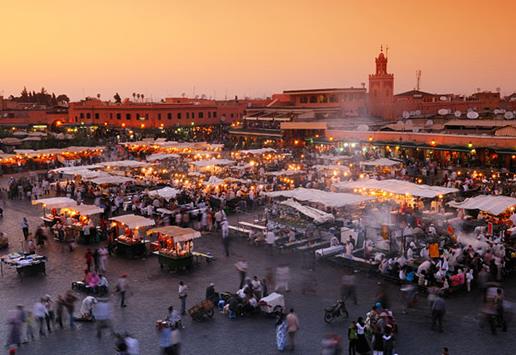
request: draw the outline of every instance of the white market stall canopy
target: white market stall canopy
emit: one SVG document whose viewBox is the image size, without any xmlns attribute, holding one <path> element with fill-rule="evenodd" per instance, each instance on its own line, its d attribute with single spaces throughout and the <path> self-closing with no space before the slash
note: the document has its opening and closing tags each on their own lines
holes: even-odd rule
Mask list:
<svg viewBox="0 0 516 355">
<path fill-rule="evenodd" d="M 155 225 L 155 221 L 152 219 L 147 218 L 140 216 L 132 214 L 128 214 L 130 215 L 126 215 L 118 216 L 110 218 L 110 220 L 120 223 L 127 226 L 127 227 L 131 229 L 147 227 Z"/>
<path fill-rule="evenodd" d="M 149 156 L 145 157 L 148 162 L 152 162 L 162 160 L 179 158 L 180 156 L 176 154 L 168 154 L 165 153 L 161 154 L 153 154 Z"/>
<path fill-rule="evenodd" d="M 137 161 L 131 160 L 123 160 L 119 161 L 115 161 L 105 162 L 98 164 L 104 167 L 110 168 L 114 167 L 129 168 L 144 167 L 149 165 L 148 163 L 144 162 Z"/>
<path fill-rule="evenodd" d="M 402 164 L 401 162 L 385 158 L 379 158 L 379 159 L 367 161 L 360 162 L 361 167 L 362 166 L 373 166 L 377 167 L 380 166 L 384 166 L 388 167 L 397 165 Z"/>
<path fill-rule="evenodd" d="M 277 191 L 264 193 L 265 195 L 273 198 L 278 197 L 294 198 L 295 200 L 321 204 L 327 207 L 332 207 L 337 208 L 349 205 L 358 204 L 367 201 L 373 200 L 375 198 L 346 193 L 329 192 L 315 189 L 297 188 L 293 190 Z"/>
<path fill-rule="evenodd" d="M 193 164 L 197 167 L 219 166 L 230 165 L 236 163 L 235 161 L 226 159 L 212 159 L 208 160 L 201 160 L 193 162 Z"/>
<path fill-rule="evenodd" d="M 313 220 L 316 224 L 321 224 L 334 221 L 334 217 L 333 215 L 312 207 L 303 205 L 293 199 L 289 199 L 280 203 L 283 205 L 285 205 L 295 209 L 304 215 Z"/>
<path fill-rule="evenodd" d="M 157 197 L 166 199 L 167 201 L 171 199 L 176 197 L 180 192 L 181 191 L 168 186 L 157 190 L 150 191 L 146 194 L 151 197 Z"/>
<path fill-rule="evenodd" d="M 339 165 L 333 164 L 331 165 L 315 165 L 311 168 L 313 168 L 317 170 L 327 170 L 340 171 L 346 173 L 350 173 L 350 171 L 349 167 L 344 165 Z"/>
<path fill-rule="evenodd" d="M 481 195 L 466 199 L 461 202 L 452 201 L 448 203 L 448 205 L 455 208 L 466 209 L 477 209 L 489 213 L 493 215 L 497 215 L 501 214 L 507 210 L 516 207 L 516 198 L 505 196 L 484 195 Z"/>
<path fill-rule="evenodd" d="M 167 235 L 173 238 L 175 242 L 184 242 L 202 237 L 200 232 L 190 228 L 183 228 L 175 226 L 165 226 L 163 227 L 153 228 L 147 231 L 148 236 L 150 234 L 159 233 Z"/>
<path fill-rule="evenodd" d="M 103 146 L 85 147 L 87 146 L 82 147 L 78 146 L 73 146 L 65 148 L 53 148 L 37 150 L 27 149 L 16 149 L 15 152 L 17 154 L 24 155 L 29 157 L 45 155 L 53 155 L 67 153 L 74 153 L 90 151 L 95 150 L 103 150 L 104 148 Z"/>
<path fill-rule="evenodd" d="M 66 175 L 81 175 L 76 172 L 80 172 L 98 168 L 100 168 L 103 166 L 96 164 L 92 164 L 94 165 L 83 165 L 67 167 L 63 167 L 51 170 L 49 171 L 52 173 L 60 173 Z"/>
<path fill-rule="evenodd" d="M 128 182 L 134 182 L 135 180 L 131 178 L 123 176 L 115 176 L 110 175 L 106 176 L 103 176 L 92 179 L 91 182 L 97 185 L 119 185 Z"/>
<path fill-rule="evenodd" d="M 361 180 L 337 183 L 334 186 L 340 189 L 364 189 L 379 190 L 390 193 L 401 195 L 409 195 L 426 198 L 433 198 L 451 193 L 458 192 L 458 189 L 438 186 L 420 185 L 406 181 L 391 179 L 384 180 L 368 179 L 361 179 Z"/>
<path fill-rule="evenodd" d="M 61 212 L 66 212 L 66 210 L 72 211 L 82 216 L 90 216 L 103 213 L 105 209 L 96 206 L 94 205 L 87 205 L 83 204 L 83 205 L 72 206 L 66 207 L 61 208 Z"/>
<path fill-rule="evenodd" d="M 249 154 L 258 155 L 268 153 L 272 153 L 276 152 L 276 150 L 272 148 L 260 148 L 260 149 L 242 150 L 239 152 L 242 154 Z"/>
<path fill-rule="evenodd" d="M 291 176 L 305 173 L 305 171 L 301 170 L 279 170 L 281 171 L 277 171 L 267 172 L 266 175 L 271 176 Z"/>
<path fill-rule="evenodd" d="M 50 198 L 40 199 L 32 201 L 32 204 L 35 205 L 41 204 L 44 208 L 48 208 L 50 209 L 55 208 L 59 208 L 75 206 L 78 204 L 75 200 L 65 197 L 53 197 L 55 198 Z"/>
<path fill-rule="evenodd" d="M 320 159 L 332 161 L 346 160 L 352 158 L 352 156 L 342 155 L 329 155 L 321 154 L 323 155 L 318 155 L 317 158 Z"/>
</svg>

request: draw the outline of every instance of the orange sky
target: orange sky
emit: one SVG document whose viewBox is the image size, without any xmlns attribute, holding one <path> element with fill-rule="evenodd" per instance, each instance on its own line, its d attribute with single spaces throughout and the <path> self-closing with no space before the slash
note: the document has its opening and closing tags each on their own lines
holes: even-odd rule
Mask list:
<svg viewBox="0 0 516 355">
<path fill-rule="evenodd" d="M 471 93 L 478 88 L 494 90 L 501 86 L 503 94 L 516 91 L 516 54 L 514 18 L 516 1 L 508 0 L 475 1 L 461 0 L 412 1 L 408 0 L 323 0 L 316 1 L 294 0 L 269 1 L 227 0 L 87 0 L 27 0 L 23 1 L 2 1 L 0 8 L 1 49 L 0 54 L 0 94 L 18 93 L 23 86 L 34 89 L 44 86 L 52 91 L 68 93 L 74 99 L 99 93 L 110 99 L 115 91 L 126 97 L 137 91 L 154 98 L 192 93 L 194 85 L 196 93 L 221 98 L 236 95 L 263 96 L 286 89 L 351 86 L 359 86 L 375 68 L 373 58 L 378 52 L 380 44 L 389 44 L 390 71 L 395 73 L 395 92 L 413 89 L 415 85 L 415 70 L 422 69 L 422 89 L 433 92 Z"/>
</svg>

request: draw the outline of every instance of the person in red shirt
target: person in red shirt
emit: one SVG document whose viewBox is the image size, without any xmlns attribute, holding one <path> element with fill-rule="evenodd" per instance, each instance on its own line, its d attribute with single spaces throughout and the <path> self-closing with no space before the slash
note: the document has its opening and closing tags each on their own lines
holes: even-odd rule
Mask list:
<svg viewBox="0 0 516 355">
<path fill-rule="evenodd" d="M 90 272 L 92 268 L 93 258 L 93 254 L 91 250 L 91 249 L 88 248 L 85 254 L 86 265 L 87 267 L 88 272 Z"/>
</svg>

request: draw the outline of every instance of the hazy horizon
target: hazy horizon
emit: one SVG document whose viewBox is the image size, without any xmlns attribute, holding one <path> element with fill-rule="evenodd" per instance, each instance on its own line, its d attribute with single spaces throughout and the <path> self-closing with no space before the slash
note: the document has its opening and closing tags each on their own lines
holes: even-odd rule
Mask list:
<svg viewBox="0 0 516 355">
<path fill-rule="evenodd" d="M 414 89 L 416 80 L 415 71 L 422 70 L 421 90 L 439 93 L 471 94 L 479 89 L 494 91 L 499 87 L 504 95 L 516 91 L 514 31 L 511 15 L 516 12 L 516 3 L 509 0 L 496 0 L 478 3 L 464 0 L 435 2 L 329 0 L 319 3 L 301 0 L 247 2 L 202 0 L 187 2 L 156 0 L 141 2 L 129 0 L 104 2 L 97 0 L 77 3 L 61 0 L 39 1 L 29 0 L 22 3 L 14 2 L 2 4 L 2 43 L 0 96 L 18 95 L 24 86 L 37 92 L 42 86 L 51 92 L 67 94 L 74 100 L 99 93 L 103 99 L 111 99 L 116 91 L 123 97 L 131 97 L 132 92 L 143 93 L 148 98 L 156 99 L 173 96 L 203 94 L 219 98 L 238 96 L 262 97 L 290 89 L 361 86 L 374 71 L 374 57 L 379 53 L 380 45 L 389 45 L 389 72 L 395 73 L 395 93 Z"/>
</svg>

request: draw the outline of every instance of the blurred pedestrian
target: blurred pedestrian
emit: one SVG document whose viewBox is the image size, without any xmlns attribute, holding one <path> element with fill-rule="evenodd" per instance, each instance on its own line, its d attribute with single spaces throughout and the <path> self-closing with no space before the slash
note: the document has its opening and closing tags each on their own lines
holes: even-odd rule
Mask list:
<svg viewBox="0 0 516 355">
<path fill-rule="evenodd" d="M 66 294 L 65 296 L 64 303 L 65 307 L 66 307 L 69 318 L 69 322 L 70 326 L 71 329 L 75 329 L 75 327 L 74 320 L 75 320 L 74 316 L 75 302 L 77 301 L 77 297 L 69 290 Z"/>
<path fill-rule="evenodd" d="M 286 292 L 290 292 L 289 285 L 289 266 L 287 265 L 281 265 L 283 266 L 278 266 L 276 269 L 276 280 L 275 291 L 277 291 L 283 288 Z"/>
<path fill-rule="evenodd" d="M 246 275 L 247 275 L 248 266 L 247 261 L 243 260 L 245 259 L 240 259 L 235 265 L 235 267 L 239 273 L 240 280 L 239 287 L 238 289 L 242 289 L 245 284 Z"/>
<path fill-rule="evenodd" d="M 21 224 L 22 231 L 24 238 L 25 241 L 27 241 L 29 234 L 29 226 L 28 221 L 26 217 L 23 217 Z"/>
<path fill-rule="evenodd" d="M 357 332 L 356 322 L 352 321 L 348 329 L 348 347 L 349 355 L 356 355 L 356 350 L 358 337 Z"/>
<path fill-rule="evenodd" d="M 179 281 L 178 294 L 179 298 L 181 302 L 181 315 L 186 315 L 186 301 L 188 294 L 188 289 L 187 285 L 185 285 L 183 281 Z"/>
<path fill-rule="evenodd" d="M 435 330 L 436 324 L 438 328 L 438 331 L 442 333 L 443 331 L 443 325 L 442 327 L 443 320 L 446 310 L 446 305 L 444 300 L 440 295 L 438 296 L 437 296 L 432 305 L 431 309 L 432 325 L 431 330 Z"/>
<path fill-rule="evenodd" d="M 112 307 L 108 299 L 104 298 L 99 298 L 93 309 L 93 314 L 95 318 L 96 324 L 96 334 L 99 339 L 102 337 L 102 330 L 107 328 L 112 332 L 111 317 Z"/>
<path fill-rule="evenodd" d="M 127 307 L 126 302 L 126 295 L 129 286 L 127 278 L 127 274 L 124 274 L 118 279 L 115 290 L 119 293 L 120 297 L 120 306 L 123 308 Z"/>
<path fill-rule="evenodd" d="M 229 235 L 229 224 L 227 220 L 223 220 L 221 223 L 221 227 L 222 239 L 224 250 L 226 257 L 229 257 L 229 246 L 230 242 Z"/>
<path fill-rule="evenodd" d="M 292 352 L 295 348 L 295 336 L 297 333 L 300 327 L 299 322 L 299 320 L 293 309 L 291 308 L 289 313 L 286 318 L 287 322 L 287 329 L 289 341 L 289 348 Z"/>
<path fill-rule="evenodd" d="M 362 317 L 359 317 L 356 323 L 357 335 L 356 352 L 361 355 L 368 354 L 370 353 L 370 347 L 366 338 L 365 334 L 366 326 L 364 321 Z"/>
<path fill-rule="evenodd" d="M 287 335 L 287 330 L 288 328 L 286 319 L 285 314 L 282 312 L 278 314 L 278 318 L 276 322 L 276 344 L 278 351 L 284 351 L 286 347 Z"/>
</svg>

